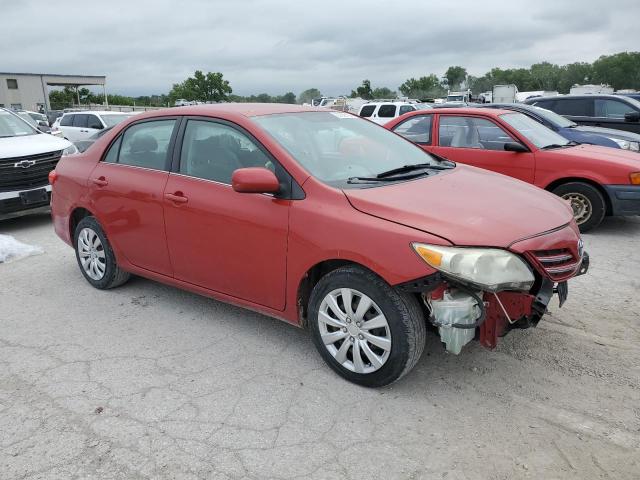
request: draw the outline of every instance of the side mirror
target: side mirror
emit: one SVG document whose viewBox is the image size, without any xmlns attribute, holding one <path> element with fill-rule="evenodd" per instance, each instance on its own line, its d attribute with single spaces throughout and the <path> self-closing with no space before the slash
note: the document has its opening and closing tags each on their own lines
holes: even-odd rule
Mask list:
<svg viewBox="0 0 640 480">
<path fill-rule="evenodd" d="M 639 122 L 640 120 L 640 112 L 634 112 L 636 111 L 632 112 L 629 112 L 625 113 L 624 118 L 625 122 Z"/>
<path fill-rule="evenodd" d="M 278 180 L 274 173 L 269 169 L 260 167 L 252 167 L 248 168 L 241 168 L 234 171 L 232 175 L 232 187 L 234 191 L 241 193 L 277 193 L 280 189 L 280 185 Z"/>
<path fill-rule="evenodd" d="M 504 144 L 504 150 L 507 151 L 520 153 L 529 152 L 528 148 L 520 143 L 516 142 L 508 142 Z"/>
</svg>

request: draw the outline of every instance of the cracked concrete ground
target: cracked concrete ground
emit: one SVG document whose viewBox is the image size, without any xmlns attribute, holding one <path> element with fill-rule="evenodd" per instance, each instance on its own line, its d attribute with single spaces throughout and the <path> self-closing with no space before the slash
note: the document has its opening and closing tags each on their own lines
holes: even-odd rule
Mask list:
<svg viewBox="0 0 640 480">
<path fill-rule="evenodd" d="M 47 215 L 2 222 L 0 232 L 43 247 L 46 254 L 0 265 L 0 479 L 12 479 L 396 479 L 638 479 L 640 471 L 640 218 L 608 219 L 598 230 L 583 237 L 593 262 L 589 275 L 571 281 L 569 302 L 560 310 L 555 301 L 538 328 L 510 333 L 493 353 L 473 344 L 459 356 L 446 355 L 435 335 L 428 336 L 425 354 L 413 372 L 389 388 L 369 390 L 344 382 L 322 363 L 306 332 L 276 320 L 140 278 L 107 293 L 93 289 L 80 275 L 72 250 L 55 237 Z"/>
</svg>

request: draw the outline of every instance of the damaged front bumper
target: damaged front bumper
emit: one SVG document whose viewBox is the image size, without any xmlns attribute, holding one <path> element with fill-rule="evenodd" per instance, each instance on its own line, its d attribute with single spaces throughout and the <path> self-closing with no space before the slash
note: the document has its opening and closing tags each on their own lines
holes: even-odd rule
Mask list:
<svg viewBox="0 0 640 480">
<path fill-rule="evenodd" d="M 474 291 L 472 287 L 447 278 L 439 272 L 431 276 L 396 286 L 405 291 L 420 294 L 427 309 L 430 322 L 437 327 L 442 340 L 449 352 L 456 354 L 460 353 L 462 347 L 474 339 L 479 340 L 482 345 L 490 349 L 497 348 L 498 338 L 517 328 L 522 329 L 536 326 L 545 313 L 553 295 L 557 293 L 560 307 L 564 304 L 568 296 L 568 286 L 566 280 L 555 282 L 547 276 L 540 275 L 534 286 L 529 292 L 512 291 L 490 292 Z M 573 276 L 584 275 L 589 269 L 589 256 L 585 251 Z"/>
</svg>

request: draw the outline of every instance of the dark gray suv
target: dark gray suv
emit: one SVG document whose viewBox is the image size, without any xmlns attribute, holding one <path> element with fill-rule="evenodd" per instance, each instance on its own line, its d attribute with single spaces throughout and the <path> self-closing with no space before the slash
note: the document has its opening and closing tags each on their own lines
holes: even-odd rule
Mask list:
<svg viewBox="0 0 640 480">
<path fill-rule="evenodd" d="M 640 102 L 632 98 L 620 95 L 588 94 L 584 95 L 567 95 L 548 97 L 539 97 L 527 99 L 524 103 L 547 109 L 564 116 L 578 124 L 617 129 L 640 133 Z"/>
</svg>

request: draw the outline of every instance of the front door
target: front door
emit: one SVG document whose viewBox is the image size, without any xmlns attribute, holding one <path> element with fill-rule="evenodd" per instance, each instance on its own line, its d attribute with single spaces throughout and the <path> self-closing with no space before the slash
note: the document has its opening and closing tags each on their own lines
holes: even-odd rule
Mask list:
<svg viewBox="0 0 640 480">
<path fill-rule="evenodd" d="M 273 168 L 273 161 L 251 137 L 232 124 L 200 119 L 189 119 L 184 129 L 178 171 L 170 174 L 165 190 L 164 204 L 168 246 L 175 278 L 196 285 L 241 299 L 280 310 L 285 307 L 285 292 L 288 221 L 290 201 L 277 199 L 273 195 L 238 193 L 231 188 L 231 174 L 238 168 L 259 166 Z"/>
<path fill-rule="evenodd" d="M 513 152 L 504 150 L 505 143 L 512 142 L 519 142 L 515 139 L 499 125 L 488 119 L 477 117 L 451 114 L 451 115 L 440 114 L 438 124 L 438 139 L 435 145 L 426 149 L 453 161 L 471 165 L 513 177 L 530 183 L 534 182 L 535 168 L 535 159 L 532 152 Z"/>
<path fill-rule="evenodd" d="M 110 240 L 122 253 L 130 263 L 144 269 L 170 276 L 172 272 L 166 241 L 163 210 L 163 193 L 168 177 L 168 154 L 173 137 L 176 119 L 161 119 L 141 122 L 128 127 L 111 146 L 107 154 L 93 171 L 89 179 L 91 190 L 92 208 Z"/>
</svg>

